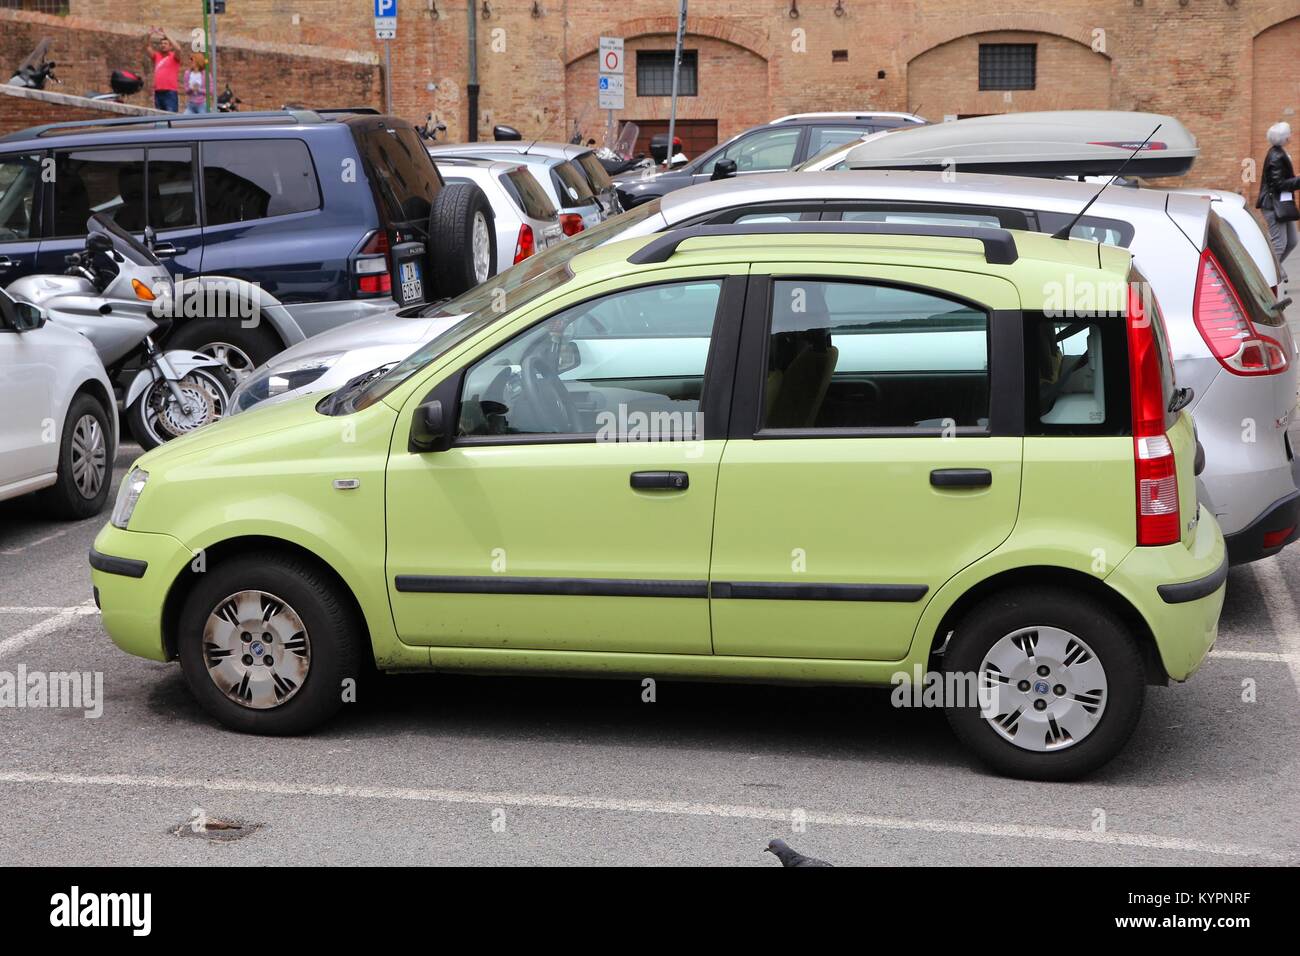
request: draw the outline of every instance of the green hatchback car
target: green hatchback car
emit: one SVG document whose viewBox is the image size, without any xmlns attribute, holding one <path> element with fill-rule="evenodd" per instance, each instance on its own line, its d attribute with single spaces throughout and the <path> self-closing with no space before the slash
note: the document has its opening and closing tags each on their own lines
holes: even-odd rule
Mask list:
<svg viewBox="0 0 1300 956">
<path fill-rule="evenodd" d="M 1147 684 L 1188 679 L 1215 641 L 1226 576 L 1225 546 L 1215 518 L 1196 503 L 1197 439 L 1172 373 L 1162 326 L 1124 249 L 1001 229 L 837 222 L 698 226 L 592 249 L 502 295 L 389 370 L 361 376 L 336 391 L 225 420 L 141 456 L 89 556 L 105 629 L 123 650 L 156 661 L 178 660 L 194 696 L 221 723 L 244 732 L 293 735 L 316 727 L 348 701 L 370 661 L 382 671 L 441 670 L 895 686 L 895 703 L 943 706 L 957 735 L 999 772 L 1038 779 L 1073 779 L 1112 758 L 1135 729 Z"/>
</svg>

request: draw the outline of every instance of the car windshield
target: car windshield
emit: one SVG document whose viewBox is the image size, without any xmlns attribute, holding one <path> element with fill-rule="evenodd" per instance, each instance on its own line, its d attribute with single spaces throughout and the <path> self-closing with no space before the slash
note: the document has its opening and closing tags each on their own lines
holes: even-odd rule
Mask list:
<svg viewBox="0 0 1300 956">
<path fill-rule="evenodd" d="M 541 295 L 567 282 L 573 275 L 566 262 L 536 275 L 508 290 L 500 290 L 477 310 L 430 340 L 383 375 L 366 384 L 356 396 L 337 396 L 343 400 L 335 405 L 345 412 L 361 410 L 374 404 L 403 382 L 453 347 Z"/>
</svg>

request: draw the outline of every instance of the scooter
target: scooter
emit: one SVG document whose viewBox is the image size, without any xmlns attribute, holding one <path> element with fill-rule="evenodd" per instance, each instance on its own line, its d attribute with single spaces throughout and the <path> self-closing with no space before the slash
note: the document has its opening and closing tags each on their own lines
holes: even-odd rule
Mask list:
<svg viewBox="0 0 1300 956">
<path fill-rule="evenodd" d="M 62 275 L 32 275 L 15 280 L 6 290 L 15 300 L 39 306 L 53 322 L 74 328 L 92 342 L 113 381 L 138 358 L 141 366 L 125 391 L 123 405 L 132 436 L 147 450 L 223 417 L 229 405 L 229 383 L 224 362 L 200 352 L 160 349 L 155 340 L 167 336 L 178 297 L 168 270 L 151 250 L 100 212 L 89 218 L 85 250 L 67 256 L 68 270 Z"/>
<path fill-rule="evenodd" d="M 56 62 L 46 60 L 45 56 L 51 42 L 48 37 L 41 41 L 33 52 L 22 63 L 8 82 L 8 85 L 39 90 L 44 89 L 46 82 L 51 81 L 58 85 L 62 82 L 55 75 Z"/>
</svg>

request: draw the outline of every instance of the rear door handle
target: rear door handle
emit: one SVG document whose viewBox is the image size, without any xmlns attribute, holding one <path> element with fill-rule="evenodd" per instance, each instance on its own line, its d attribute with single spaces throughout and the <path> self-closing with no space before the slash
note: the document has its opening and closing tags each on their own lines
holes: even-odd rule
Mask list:
<svg viewBox="0 0 1300 956">
<path fill-rule="evenodd" d="M 174 256 L 183 253 L 185 249 L 177 246 L 171 242 L 157 242 L 152 248 L 153 253 L 157 256 Z"/>
<path fill-rule="evenodd" d="M 630 484 L 633 489 L 644 490 L 672 490 L 677 491 L 686 490 L 689 485 L 689 478 L 688 473 L 679 471 L 643 471 L 631 473 Z"/>
<path fill-rule="evenodd" d="M 7 269 L 12 267 L 16 264 L 8 255 L 0 255 L 0 269 Z"/>
<path fill-rule="evenodd" d="M 986 487 L 991 485 L 992 478 L 991 473 L 988 469 L 954 469 L 938 469 L 930 471 L 930 484 L 935 487 Z"/>
</svg>

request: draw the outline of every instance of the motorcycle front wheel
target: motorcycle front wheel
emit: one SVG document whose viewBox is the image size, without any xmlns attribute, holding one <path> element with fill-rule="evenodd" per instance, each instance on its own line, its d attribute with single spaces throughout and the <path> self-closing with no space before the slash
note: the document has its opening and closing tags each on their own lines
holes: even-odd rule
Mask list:
<svg viewBox="0 0 1300 956">
<path fill-rule="evenodd" d="M 222 417 L 228 409 L 229 395 L 224 376 L 205 368 L 193 370 L 176 383 L 184 400 L 184 405 L 179 404 L 165 380 L 155 379 L 127 412 L 128 425 L 133 436 L 146 451 L 174 438 L 187 434 Z"/>
</svg>

